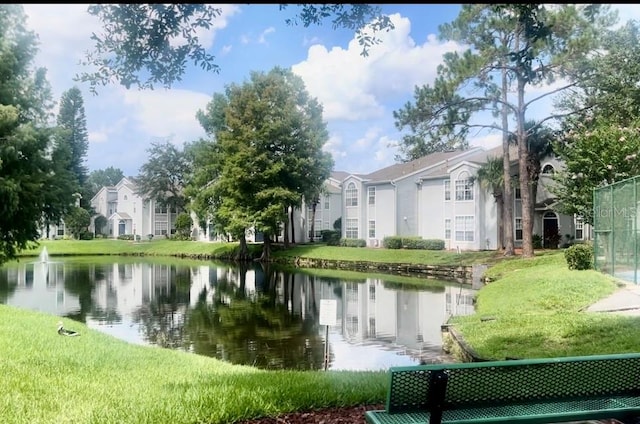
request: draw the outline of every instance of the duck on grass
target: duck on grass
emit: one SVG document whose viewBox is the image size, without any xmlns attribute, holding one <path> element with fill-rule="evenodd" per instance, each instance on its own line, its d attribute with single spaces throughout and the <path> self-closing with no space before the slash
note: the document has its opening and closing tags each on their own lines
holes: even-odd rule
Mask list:
<svg viewBox="0 0 640 424">
<path fill-rule="evenodd" d="M 65 336 L 80 336 L 80 333 L 77 332 L 69 329 L 65 329 L 62 321 L 59 321 L 58 324 L 58 331 L 57 329 L 58 334 Z"/>
</svg>

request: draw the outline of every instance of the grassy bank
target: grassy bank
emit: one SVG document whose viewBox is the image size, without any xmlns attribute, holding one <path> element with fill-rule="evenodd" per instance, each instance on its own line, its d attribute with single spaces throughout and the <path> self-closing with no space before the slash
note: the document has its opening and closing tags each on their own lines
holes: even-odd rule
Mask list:
<svg viewBox="0 0 640 424">
<path fill-rule="evenodd" d="M 161 256 L 204 256 L 212 258 L 223 259 L 231 257 L 238 247 L 238 243 L 213 243 L 160 239 L 136 242 L 120 240 L 99 239 L 85 241 L 69 240 L 41 241 L 38 247 L 21 252 L 21 256 L 37 256 L 46 245 L 49 255 L 138 255 Z M 407 250 L 392 250 L 376 248 L 353 248 L 329 246 L 318 243 L 293 246 L 286 250 L 274 245 L 273 258 L 280 259 L 300 257 L 305 258 L 351 261 L 360 261 L 438 265 L 470 265 L 476 263 L 495 263 L 501 256 L 493 251 L 467 252 L 459 254 L 449 251 Z M 261 251 L 262 244 L 249 244 L 249 248 L 256 258 Z"/>
<path fill-rule="evenodd" d="M 0 415 L 2 422 L 33 424 L 39 423 L 232 423 L 239 420 L 282 412 L 323 407 L 383 402 L 386 378 L 381 372 L 321 372 L 263 371 L 249 367 L 235 366 L 211 358 L 165 349 L 133 345 L 96 331 L 74 321 L 65 320 L 65 325 L 81 332 L 81 337 L 61 337 L 56 332 L 57 317 L 0 305 L 0 373 L 3 383 L 0 387 Z"/>
<path fill-rule="evenodd" d="M 132 345 L 68 320 L 66 325 L 83 333 L 78 339 L 56 335 L 55 327 L 58 317 L 0 305 L 0 372 L 2 376 L 0 416 L 6 423 L 121 423 L 229 423 L 254 417 L 274 416 L 291 411 L 385 402 L 387 375 L 377 372 L 321 372 L 267 371 L 232 365 L 211 358 L 158 348 Z M 276 254 L 329 259 L 413 262 L 425 264 L 493 263 L 486 275 L 493 281 L 478 292 L 475 315 L 453 318 L 454 326 L 477 353 L 486 359 L 525 358 L 599 354 L 640 351 L 640 318 L 583 312 L 584 308 L 613 292 L 618 286 L 615 280 L 596 271 L 569 271 L 561 251 L 542 252 L 533 259 L 501 259 L 495 252 L 476 252 L 459 255 L 452 252 L 394 251 L 382 249 L 342 248 L 315 245 L 297 247 Z M 34 256 L 45 246 L 51 255 L 105 254 L 142 254 L 156 256 L 232 251 L 236 245 L 183 242 L 163 240 L 137 243 L 109 240 L 44 242 L 38 249 L 22 253 Z M 339 270 L 347 278 L 357 279 L 357 274 Z M 314 270 L 331 274 L 337 271 Z"/>
<path fill-rule="evenodd" d="M 640 351 L 640 318 L 584 312 L 584 308 L 611 293 L 618 287 L 617 280 L 593 270 L 575 271 L 567 268 L 562 252 L 527 260 L 519 259 L 502 262 L 489 269 L 487 275 L 496 280 L 480 290 L 477 296 L 476 312 L 473 316 L 456 317 L 452 321 L 467 343 L 483 358 L 491 359 L 548 357 L 633 352 Z"/>
</svg>

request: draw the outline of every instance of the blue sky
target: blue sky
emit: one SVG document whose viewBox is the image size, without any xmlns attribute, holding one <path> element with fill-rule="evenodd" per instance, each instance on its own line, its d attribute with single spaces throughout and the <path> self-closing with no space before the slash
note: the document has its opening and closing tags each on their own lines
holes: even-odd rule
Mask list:
<svg viewBox="0 0 640 424">
<path fill-rule="evenodd" d="M 122 169 L 125 175 L 135 176 L 146 161 L 151 143 L 168 139 L 177 145 L 203 137 L 204 133 L 195 117 L 197 111 L 204 108 L 215 92 L 223 92 L 225 84 L 242 82 L 248 79 L 251 71 L 270 71 L 274 66 L 289 67 L 304 80 L 307 90 L 322 103 L 330 137 L 324 148 L 333 155 L 336 170 L 354 173 L 368 173 L 393 164 L 401 134 L 395 127 L 393 112 L 413 100 L 414 87 L 432 83 L 444 52 L 461 48 L 453 43 L 442 43 L 436 40 L 437 26 L 455 19 L 461 7 L 455 4 L 402 4 L 382 5 L 383 11 L 391 16 L 396 29 L 380 36 L 384 42 L 372 48 L 369 57 L 364 58 L 352 31 L 344 29 L 333 30 L 329 22 L 308 28 L 286 25 L 285 19 L 293 16 L 294 9 L 279 10 L 278 5 L 220 5 L 224 13 L 215 20 L 213 28 L 200 36 L 220 67 L 220 73 L 207 73 L 195 67 L 189 68 L 182 81 L 169 90 L 158 88 L 151 90 L 126 89 L 116 85 L 100 87 L 97 96 L 90 93 L 88 84 L 74 82 L 72 77 L 83 70 L 79 62 L 92 47 L 90 35 L 101 30 L 98 20 L 86 12 L 87 5 L 53 4 L 24 4 L 28 18 L 27 26 L 39 35 L 40 43 L 36 65 L 46 67 L 56 102 L 64 91 L 76 86 L 82 90 L 89 135 L 89 148 L 86 164 L 90 171 L 111 166 Z M 471 134 L 470 143 L 490 148 L 499 144 L 499 134 Z M 640 19 L 640 5 L 614 5 L 623 19 Z"/>
</svg>

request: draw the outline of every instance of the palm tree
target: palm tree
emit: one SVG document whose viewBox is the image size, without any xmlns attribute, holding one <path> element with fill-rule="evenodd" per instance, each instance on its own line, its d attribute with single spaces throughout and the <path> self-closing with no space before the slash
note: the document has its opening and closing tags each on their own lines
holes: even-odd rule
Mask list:
<svg viewBox="0 0 640 424">
<path fill-rule="evenodd" d="M 531 120 L 526 122 L 524 128 L 526 133 L 528 146 L 527 167 L 530 180 L 529 189 L 531 202 L 530 207 L 530 216 L 533 217 L 535 208 L 539 178 L 541 173 L 541 161 L 544 157 L 553 153 L 552 144 L 554 133 L 550 128 Z M 528 228 L 523 228 L 523 231 L 533 232 L 533 221 L 531 221 Z M 511 143 L 516 143 L 515 135 L 512 134 L 509 141 Z"/>
<path fill-rule="evenodd" d="M 498 249 L 503 250 L 505 246 L 504 242 L 505 238 L 503 221 L 502 217 L 504 216 L 504 201 L 503 197 L 504 183 L 503 161 L 503 157 L 488 157 L 486 162 L 478 169 L 477 178 L 483 188 L 489 189 L 492 193 L 497 205 L 498 217 L 498 236 L 499 244 Z"/>
</svg>

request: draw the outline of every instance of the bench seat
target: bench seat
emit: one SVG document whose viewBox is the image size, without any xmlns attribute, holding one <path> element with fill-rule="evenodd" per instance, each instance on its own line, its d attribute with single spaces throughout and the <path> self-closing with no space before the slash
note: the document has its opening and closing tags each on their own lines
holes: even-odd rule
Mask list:
<svg viewBox="0 0 640 424">
<path fill-rule="evenodd" d="M 389 371 L 389 387 L 385 410 L 365 411 L 365 418 L 369 424 L 440 424 L 557 423 L 584 420 L 611 419 L 629 419 L 640 415 L 640 353 L 607 355 L 464 363 L 423 365 L 407 367 L 392 367 Z"/>
<path fill-rule="evenodd" d="M 546 423 L 615 418 L 621 418 L 640 415 L 640 398 L 632 396 L 621 396 L 608 399 L 602 399 L 537 403 L 526 403 L 503 406 L 485 407 L 480 407 L 443 411 L 442 423 L 468 424 L 483 423 Z M 372 410 L 365 413 L 367 421 L 372 424 L 399 424 L 403 423 L 422 424 L 429 424 L 430 412 L 414 412 L 391 414 L 384 410 Z"/>
</svg>

